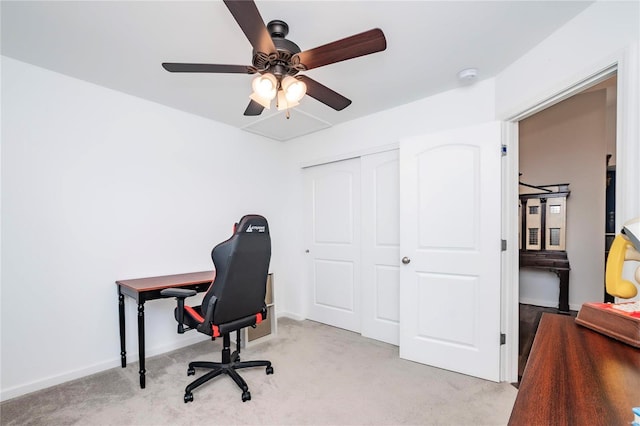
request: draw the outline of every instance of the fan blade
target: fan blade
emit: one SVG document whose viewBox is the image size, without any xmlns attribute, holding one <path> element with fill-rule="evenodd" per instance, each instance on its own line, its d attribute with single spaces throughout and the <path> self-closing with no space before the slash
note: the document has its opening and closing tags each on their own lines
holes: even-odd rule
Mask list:
<svg viewBox="0 0 640 426">
<path fill-rule="evenodd" d="M 304 65 L 307 70 L 377 52 L 382 51 L 386 49 L 386 40 L 383 31 L 377 28 L 308 50 L 299 53 L 293 56 L 294 62 L 298 58 L 300 63 Z"/>
<path fill-rule="evenodd" d="M 237 65 L 204 64 L 182 63 L 161 63 L 164 69 L 170 72 L 182 72 L 205 73 L 233 73 L 252 74 L 256 72 L 255 68 L 251 66 Z"/>
<path fill-rule="evenodd" d="M 272 39 L 260 14 L 254 1 L 244 0 L 224 0 L 225 4 L 243 31 L 256 52 L 261 52 L 268 55 L 277 51 Z"/>
<path fill-rule="evenodd" d="M 245 116 L 257 116 L 261 114 L 264 109 L 264 107 L 258 103 L 252 100 L 250 100 L 250 102 L 247 107 L 244 113 Z"/>
<path fill-rule="evenodd" d="M 336 110 L 341 111 L 352 103 L 352 101 L 314 80 L 304 75 L 296 76 L 296 78 L 305 83 L 307 87 L 306 94 Z"/>
</svg>

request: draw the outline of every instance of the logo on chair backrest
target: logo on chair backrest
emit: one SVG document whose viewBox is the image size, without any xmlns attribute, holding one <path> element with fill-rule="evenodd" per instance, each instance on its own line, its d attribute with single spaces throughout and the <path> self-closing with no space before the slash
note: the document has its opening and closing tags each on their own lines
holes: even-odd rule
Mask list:
<svg viewBox="0 0 640 426">
<path fill-rule="evenodd" d="M 245 232 L 249 233 L 254 232 L 264 233 L 266 229 L 267 228 L 263 225 L 257 226 L 259 225 L 252 225 L 250 224 L 247 228 Z"/>
</svg>

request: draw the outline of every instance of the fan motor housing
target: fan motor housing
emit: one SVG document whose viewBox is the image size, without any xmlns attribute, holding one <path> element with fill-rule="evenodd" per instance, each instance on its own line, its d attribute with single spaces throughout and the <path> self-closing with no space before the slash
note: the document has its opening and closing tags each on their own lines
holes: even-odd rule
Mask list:
<svg viewBox="0 0 640 426">
<path fill-rule="evenodd" d="M 301 68 L 292 62 L 293 55 L 302 52 L 298 45 L 291 41 L 285 38 L 289 31 L 289 26 L 283 20 L 273 20 L 268 23 L 267 28 L 274 44 L 277 50 L 277 54 L 267 55 L 266 53 L 253 51 L 253 66 L 257 68 L 258 72 L 262 73 L 270 71 L 277 76 L 297 74 Z"/>
</svg>

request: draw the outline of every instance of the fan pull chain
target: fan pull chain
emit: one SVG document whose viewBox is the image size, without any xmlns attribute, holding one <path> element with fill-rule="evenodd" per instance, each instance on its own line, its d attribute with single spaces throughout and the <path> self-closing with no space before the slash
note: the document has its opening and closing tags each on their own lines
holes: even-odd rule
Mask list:
<svg viewBox="0 0 640 426">
<path fill-rule="evenodd" d="M 290 109 L 287 107 L 285 111 L 285 116 L 287 120 L 290 119 Z M 277 97 L 276 100 L 276 109 L 279 106 L 278 99 Z"/>
</svg>

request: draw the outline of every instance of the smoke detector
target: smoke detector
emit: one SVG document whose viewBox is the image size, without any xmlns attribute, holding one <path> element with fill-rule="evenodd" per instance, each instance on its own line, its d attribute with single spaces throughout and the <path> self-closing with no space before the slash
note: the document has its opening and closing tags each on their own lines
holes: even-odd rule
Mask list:
<svg viewBox="0 0 640 426">
<path fill-rule="evenodd" d="M 461 70 L 458 74 L 458 80 L 464 84 L 470 84 L 476 81 L 478 73 L 478 70 L 475 68 L 469 68 Z"/>
</svg>

